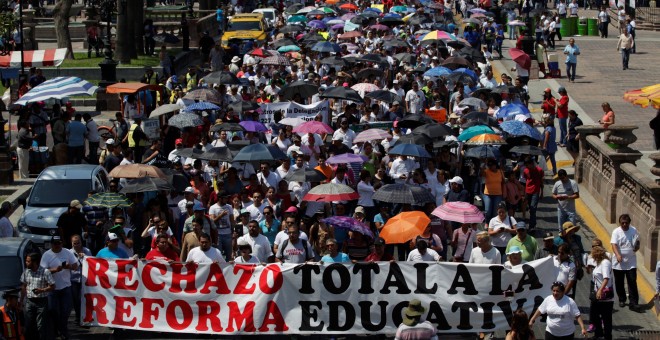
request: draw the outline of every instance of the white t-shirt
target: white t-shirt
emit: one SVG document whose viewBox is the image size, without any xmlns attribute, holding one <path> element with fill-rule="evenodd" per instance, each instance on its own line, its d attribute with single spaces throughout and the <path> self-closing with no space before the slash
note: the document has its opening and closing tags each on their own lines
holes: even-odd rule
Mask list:
<svg viewBox="0 0 660 340">
<path fill-rule="evenodd" d="M 285 240 L 289 238 L 288 231 L 287 232 L 286 227 L 285 225 L 285 230 L 280 230 L 282 231 L 278 232 L 274 240 L 273 245 L 273 246 L 277 245 L 279 247 L 280 244 Z M 308 237 L 305 232 L 301 231 L 300 232 L 299 238 L 308 241 Z M 284 226 L 284 221 L 282 223 Z"/>
<path fill-rule="evenodd" d="M 636 254 L 634 250 L 634 244 L 640 238 L 636 228 L 630 225 L 628 229 L 626 232 L 620 227 L 618 227 L 613 231 L 610 243 L 618 245 L 622 260 L 622 264 L 617 261 L 616 256 L 613 256 L 613 264 L 612 262 L 613 269 L 620 270 L 628 270 L 636 268 Z"/>
<path fill-rule="evenodd" d="M 71 252 L 63 248 L 60 252 L 56 253 L 51 250 L 46 251 L 43 255 L 40 264 L 40 266 L 48 270 L 62 265 L 63 261 L 70 265 L 78 263 L 77 259 Z M 55 289 L 58 290 L 71 286 L 71 270 L 65 269 L 56 273 L 52 273 L 52 276 L 55 281 Z"/>
<path fill-rule="evenodd" d="M 269 206 L 268 202 L 262 201 L 262 204 L 258 207 L 253 204 L 245 208 L 250 214 L 250 220 L 255 220 L 259 222 L 260 222 L 265 218 L 263 214 L 263 212 L 264 208 Z"/>
<path fill-rule="evenodd" d="M 606 287 L 613 288 L 612 267 L 612 263 L 607 259 L 603 259 L 599 265 L 596 265 L 592 272 L 592 277 L 595 284 L 594 289 L 596 292 L 601 287 L 603 282 L 605 278 L 609 279 Z M 613 298 L 609 299 L 598 300 L 600 301 L 612 301 Z"/>
<path fill-rule="evenodd" d="M 202 250 L 201 247 L 196 247 L 189 251 L 186 262 L 193 262 L 199 264 L 209 264 L 215 262 L 223 263 L 226 262 L 222 255 L 221 251 L 216 248 L 212 247 L 211 246 L 209 250 L 205 251 Z"/>
<path fill-rule="evenodd" d="M 267 262 L 269 257 L 273 254 L 270 243 L 267 237 L 260 234 L 253 238 L 249 233 L 239 238 L 239 240 L 245 240 L 252 248 L 252 255 L 257 258 L 258 262 Z"/>
<path fill-rule="evenodd" d="M 576 281 L 576 268 L 574 263 L 569 261 L 560 262 L 559 257 L 557 256 L 553 256 L 553 261 L 554 265 L 558 270 L 558 274 L 556 282 L 562 282 L 565 286 L 571 281 Z"/>
<path fill-rule="evenodd" d="M 250 255 L 250 259 L 246 261 L 247 260 L 244 260 L 242 256 L 237 256 L 239 257 L 234 258 L 234 262 L 240 264 L 258 264 L 260 263 L 258 258 L 254 256 Z"/>
<path fill-rule="evenodd" d="M 501 264 L 501 255 L 498 249 L 493 246 L 488 252 L 484 253 L 479 247 L 475 247 L 471 252 L 469 260 L 469 263 L 482 264 Z"/>
<path fill-rule="evenodd" d="M 576 303 L 569 297 L 565 295 L 562 299 L 557 300 L 550 294 L 542 303 L 539 307 L 539 311 L 543 314 L 548 314 L 546 322 L 546 330 L 553 335 L 559 337 L 568 336 L 573 334 L 575 330 L 574 321 L 576 317 L 580 316 L 580 312 Z"/>
<path fill-rule="evenodd" d="M 374 188 L 370 184 L 360 181 L 357 186 L 357 190 L 360 196 L 358 200 L 358 205 L 365 207 L 374 207 L 374 202 L 372 197 L 375 192 Z"/>
<path fill-rule="evenodd" d="M 440 260 L 440 256 L 435 250 L 428 248 L 427 248 L 424 254 L 421 254 L 418 249 L 415 249 L 410 252 L 407 258 L 407 261 L 413 262 L 428 261 L 438 261 Z"/>
<path fill-rule="evenodd" d="M 501 228 L 510 229 L 508 230 L 514 229 L 511 225 L 515 226 L 517 223 L 515 218 L 507 216 L 504 221 L 500 221 L 499 216 L 496 216 L 491 219 L 488 227 L 490 231 L 491 230 L 498 230 Z M 505 230 L 499 234 L 491 236 L 491 241 L 494 247 L 507 247 L 509 240 L 514 236 Z"/>
</svg>

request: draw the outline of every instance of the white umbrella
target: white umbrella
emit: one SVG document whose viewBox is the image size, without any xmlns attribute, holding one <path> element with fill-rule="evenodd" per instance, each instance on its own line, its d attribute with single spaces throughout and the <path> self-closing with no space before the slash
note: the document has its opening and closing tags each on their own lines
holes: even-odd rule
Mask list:
<svg viewBox="0 0 660 340">
<path fill-rule="evenodd" d="M 182 110 L 184 107 L 178 104 L 166 104 L 160 106 L 153 111 L 151 112 L 150 117 L 156 117 L 165 114 L 173 112 L 178 110 Z"/>
<path fill-rule="evenodd" d="M 33 88 L 18 100 L 15 104 L 20 105 L 25 105 L 32 102 L 36 102 L 45 101 L 49 99 L 62 99 L 67 97 L 83 95 L 91 96 L 95 94 L 98 88 L 98 87 L 78 77 L 56 77 L 41 84 Z"/>
</svg>

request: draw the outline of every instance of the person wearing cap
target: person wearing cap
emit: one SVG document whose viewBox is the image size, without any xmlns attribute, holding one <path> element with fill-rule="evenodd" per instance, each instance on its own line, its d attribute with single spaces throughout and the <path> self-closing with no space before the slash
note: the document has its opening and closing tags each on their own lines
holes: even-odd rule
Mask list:
<svg viewBox="0 0 660 340">
<path fill-rule="evenodd" d="M 538 248 L 535 255 L 535 259 L 539 259 L 544 258 L 549 256 L 553 256 L 558 254 L 558 246 L 554 244 L 555 235 L 551 232 L 546 232 L 543 237 L 543 246 Z"/>
<path fill-rule="evenodd" d="M 40 266 L 42 255 L 39 253 L 29 253 L 25 260 L 25 269 L 20 278 L 22 294 L 20 295 L 27 298 L 25 302 L 25 323 L 26 335 L 28 339 L 36 339 L 45 340 L 53 338 L 50 331 L 50 323 L 51 321 L 48 317 L 48 294 L 55 289 L 55 280 L 50 271 Z"/>
<path fill-rule="evenodd" d="M 538 248 L 537 240 L 532 236 L 528 235 L 526 226 L 523 221 L 518 221 L 516 229 L 516 235 L 510 239 L 507 245 L 506 250 L 507 256 L 513 247 L 517 247 L 523 251 L 523 260 L 528 261 L 534 260 L 534 257 Z"/>
<path fill-rule="evenodd" d="M 185 259 L 186 263 L 207 264 L 218 263 L 224 263 L 226 262 L 220 250 L 216 248 L 211 246 L 212 242 L 211 236 L 209 234 L 202 232 L 199 237 L 199 241 L 200 245 L 190 250 L 190 251 Z"/>
<path fill-rule="evenodd" d="M 260 234 L 261 228 L 258 221 L 254 220 L 250 220 L 247 225 L 248 233 L 242 236 L 237 239 L 237 244 L 246 243 L 250 246 L 251 251 L 251 255 L 257 258 L 257 261 L 263 263 L 272 262 L 273 254 L 271 244 L 266 236 Z M 273 210 L 270 206 L 264 209 L 264 215 L 267 210 L 272 215 Z"/>
<path fill-rule="evenodd" d="M 193 187 L 186 187 L 184 190 L 183 194 L 184 198 L 177 203 L 178 208 L 181 215 L 185 215 L 187 212 L 186 206 L 189 202 L 193 204 L 194 205 L 198 203 L 201 205 L 201 202 L 197 200 L 195 191 Z"/>
<path fill-rule="evenodd" d="M 83 240 L 87 238 L 88 228 L 87 221 L 84 215 L 81 211 L 83 207 L 79 200 L 72 200 L 69 205 L 68 209 L 58 218 L 56 225 L 58 228 L 58 234 L 62 239 L 66 248 L 71 248 L 70 238 L 76 234 L 83 236 Z"/>
<path fill-rule="evenodd" d="M 546 88 L 543 92 L 543 98 L 541 106 L 544 115 L 547 115 L 554 116 L 556 112 L 556 109 L 557 103 L 554 97 L 550 88 Z"/>
<path fill-rule="evenodd" d="M 213 223 L 209 217 L 205 215 L 205 209 L 203 205 L 199 202 L 195 202 L 193 206 L 193 215 L 189 217 L 184 221 L 183 233 L 184 235 L 193 231 L 192 224 L 193 219 L 202 221 L 202 230 L 203 232 L 213 236 L 217 231 L 216 225 Z"/>
<path fill-rule="evenodd" d="M 321 259 L 321 263 L 350 263 L 351 261 L 347 254 L 339 251 L 337 242 L 335 238 L 330 238 L 325 241 L 326 250 L 325 248 L 325 255 Z"/>
<path fill-rule="evenodd" d="M 575 204 L 575 200 L 579 198 L 579 190 L 577 182 L 568 177 L 566 170 L 560 169 L 558 172 L 558 179 L 554 184 L 552 190 L 552 197 L 557 201 L 558 205 L 557 209 L 558 215 L 558 228 L 561 232 L 561 227 L 567 220 L 575 224 L 577 215 Z"/>
<path fill-rule="evenodd" d="M 21 340 L 25 339 L 24 329 L 25 321 L 24 315 L 21 308 L 19 308 L 20 289 L 14 289 L 3 292 L 2 297 L 5 301 L 4 305 L 0 306 L 0 322 L 2 322 L 0 333 L 0 338 L 10 340 Z"/>
<path fill-rule="evenodd" d="M 502 264 L 502 257 L 498 249 L 491 244 L 491 239 L 488 232 L 484 231 L 477 233 L 476 239 L 478 250 L 476 248 L 472 250 L 469 259 L 468 263 L 487 264 Z"/>
<path fill-rule="evenodd" d="M 249 242 L 241 238 L 240 237 L 237 241 L 238 256 L 228 263 L 251 264 L 255 264 L 264 263 L 266 262 L 260 262 L 256 256 L 252 255 L 253 253 L 252 247 Z"/>
<path fill-rule="evenodd" d="M 528 262 L 527 260 L 523 259 L 523 255 L 524 251 L 520 247 L 516 246 L 512 246 L 511 248 L 506 251 L 507 261 L 502 265 L 508 269 L 512 269 L 515 267 Z"/>
<path fill-rule="evenodd" d="M 470 202 L 470 195 L 468 191 L 463 187 L 463 180 L 460 176 L 455 176 L 449 180 L 451 190 L 445 194 L 444 202 Z"/>
<path fill-rule="evenodd" d="M 120 243 L 119 237 L 117 234 L 109 232 L 106 237 L 106 247 L 100 250 L 95 256 L 100 258 L 115 259 L 125 259 L 129 258 L 128 253 L 119 247 L 119 241 Z"/>
<path fill-rule="evenodd" d="M 437 335 L 438 331 L 434 325 L 429 321 L 421 321 L 426 310 L 422 305 L 421 301 L 417 299 L 413 299 L 409 303 L 407 307 L 403 309 L 403 314 L 402 323 L 398 326 L 395 337 L 396 340 L 410 339 L 423 340 L 437 340 L 438 336 Z"/>
<path fill-rule="evenodd" d="M 618 219 L 619 225 L 612 233 L 610 242 L 614 255 L 612 262 L 612 266 L 614 277 L 614 283 L 615 285 L 620 307 L 625 307 L 627 296 L 629 299 L 629 306 L 631 310 L 637 309 L 639 295 L 637 287 L 637 269 L 636 271 L 637 258 L 636 254 L 640 247 L 640 236 L 637 228 L 631 225 L 631 217 L 627 214 L 621 214 Z M 627 281 L 628 291 L 628 296 L 626 293 L 624 279 Z"/>
<path fill-rule="evenodd" d="M 40 262 L 40 266 L 50 271 L 55 282 L 55 289 L 49 293 L 48 299 L 49 309 L 54 318 L 55 329 L 64 337 L 68 337 L 68 320 L 72 305 L 71 278 L 71 271 L 78 269 L 78 262 L 75 256 L 67 250 L 63 250 L 63 239 L 59 236 L 53 236 L 51 240 L 51 248 L 43 254 Z"/>
<path fill-rule="evenodd" d="M 121 144 L 117 143 L 114 139 L 110 138 L 105 142 L 106 146 L 106 150 L 102 150 L 101 154 L 99 158 L 99 163 L 105 168 L 108 173 L 112 171 L 115 167 L 119 165 L 123 159 L 122 150 Z"/>
</svg>

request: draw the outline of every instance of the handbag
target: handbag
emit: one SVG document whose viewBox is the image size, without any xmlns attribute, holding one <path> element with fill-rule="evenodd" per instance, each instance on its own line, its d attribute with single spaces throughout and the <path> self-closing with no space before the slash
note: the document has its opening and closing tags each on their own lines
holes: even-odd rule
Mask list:
<svg viewBox="0 0 660 340">
<path fill-rule="evenodd" d="M 605 300 L 612 299 L 614 296 L 614 290 L 610 287 L 604 287 L 601 292 L 601 296 L 599 300 Z"/>
</svg>

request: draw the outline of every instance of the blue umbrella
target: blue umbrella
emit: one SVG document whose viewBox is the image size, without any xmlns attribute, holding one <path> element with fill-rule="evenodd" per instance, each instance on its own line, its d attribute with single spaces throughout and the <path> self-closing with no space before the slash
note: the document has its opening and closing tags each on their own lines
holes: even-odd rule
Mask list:
<svg viewBox="0 0 660 340">
<path fill-rule="evenodd" d="M 82 95 L 86 95 L 90 96 L 94 95 L 98 87 L 78 77 L 57 77 L 44 82 L 33 88 L 20 98 L 15 104 L 20 105 L 25 105 L 32 102 L 44 101 L 50 99 L 61 99 L 72 96 Z"/>
<path fill-rule="evenodd" d="M 520 114 L 530 116 L 530 110 L 525 106 L 520 104 L 514 103 L 509 103 L 498 110 L 496 114 L 496 118 L 501 118 L 507 120 L 510 116 L 512 119 L 515 115 Z"/>
<path fill-rule="evenodd" d="M 540 132 L 535 128 L 526 123 L 520 121 L 512 120 L 501 122 L 500 127 L 503 131 L 512 136 L 526 136 L 538 140 L 542 140 L 543 138 Z"/>
<path fill-rule="evenodd" d="M 459 68 L 455 70 L 451 73 L 460 73 L 468 75 L 471 78 L 476 82 L 478 79 L 478 78 L 475 72 L 469 69 L 465 68 Z"/>
<path fill-rule="evenodd" d="M 383 12 L 381 10 L 377 8 L 370 7 L 365 9 L 365 13 L 367 11 L 371 11 L 375 12 L 379 14 Z"/>
<path fill-rule="evenodd" d="M 235 162 L 268 161 L 279 160 L 284 160 L 288 158 L 277 146 L 273 145 L 267 145 L 258 143 L 260 144 L 252 144 L 245 147 L 239 151 L 236 155 L 233 160 Z"/>
<path fill-rule="evenodd" d="M 471 158 L 477 158 L 481 159 L 486 158 L 493 158 L 498 159 L 501 155 L 498 147 L 490 145 L 479 145 L 481 146 L 471 147 L 465 152 L 465 156 Z"/>
<path fill-rule="evenodd" d="M 206 102 L 196 102 L 186 107 L 186 111 L 195 111 L 214 110 L 218 110 L 221 108 L 220 107 L 212 103 Z"/>
<path fill-rule="evenodd" d="M 323 21 L 319 20 L 312 20 L 307 23 L 307 26 L 312 28 L 319 29 L 326 29 L 327 27 L 325 23 Z"/>
<path fill-rule="evenodd" d="M 476 136 L 487 133 L 494 133 L 494 131 L 489 127 L 485 125 L 477 125 L 464 130 L 461 134 L 457 137 L 459 141 L 466 141 Z"/>
<path fill-rule="evenodd" d="M 439 77 L 448 75 L 452 73 L 451 69 L 441 66 L 437 66 L 426 71 L 423 75 L 423 76 L 428 77 Z"/>
<path fill-rule="evenodd" d="M 426 158 L 431 158 L 431 155 L 422 147 L 416 144 L 399 144 L 390 150 L 389 153 L 395 155 L 402 155 L 415 157 Z"/>
<path fill-rule="evenodd" d="M 401 19 L 402 17 L 402 16 L 396 13 L 389 13 L 385 14 L 383 18 L 390 18 Z"/>
<path fill-rule="evenodd" d="M 326 41 L 320 41 L 315 44 L 311 49 L 314 51 L 321 52 L 335 52 L 337 53 L 341 51 L 341 50 L 340 46 L 335 43 L 330 42 Z"/>
<path fill-rule="evenodd" d="M 300 47 L 299 47 L 295 45 L 288 45 L 278 48 L 277 51 L 280 52 L 284 53 L 287 52 L 296 52 L 301 50 Z"/>
</svg>

